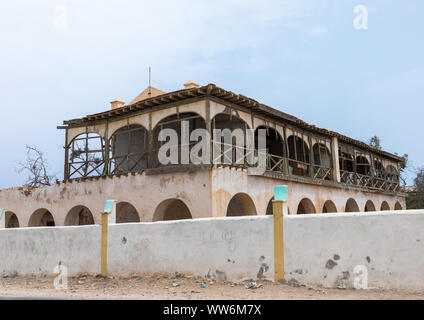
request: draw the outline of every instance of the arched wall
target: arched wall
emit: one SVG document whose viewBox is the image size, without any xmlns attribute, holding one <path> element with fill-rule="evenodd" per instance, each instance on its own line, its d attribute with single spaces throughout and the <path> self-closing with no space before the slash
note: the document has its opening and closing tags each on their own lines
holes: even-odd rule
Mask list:
<svg viewBox="0 0 424 320">
<path fill-rule="evenodd" d="M 249 129 L 251 128 L 251 124 L 250 126 L 248 121 L 247 123 L 244 119 L 236 114 L 233 114 L 233 115 L 223 112 L 221 113 L 219 113 L 215 114 L 213 118 L 211 118 L 211 127 L 213 130 L 213 120 L 216 119 L 217 116 L 224 117 L 224 116 L 232 119 L 236 119 L 240 121 L 244 124 L 245 124 L 246 128 Z M 228 120 L 230 121 L 229 118 Z"/>
<path fill-rule="evenodd" d="M 191 219 L 192 215 L 188 207 L 182 200 L 173 198 L 175 199 L 168 199 L 163 201 L 159 204 L 155 210 L 153 217 L 153 221 L 161 221 L 178 220 Z"/>
<path fill-rule="evenodd" d="M 97 135 L 101 138 L 104 139 L 104 138 L 100 133 L 93 131 L 84 132 L 76 134 L 72 139 L 71 138 L 70 140 L 68 136 L 69 144 L 68 142 L 67 147 L 70 147 L 72 143 L 77 138 L 82 135 L 89 134 Z"/>
<path fill-rule="evenodd" d="M 400 202 L 396 201 L 398 202 L 395 203 L 394 210 L 403 210 L 402 205 L 401 206 Z"/>
<path fill-rule="evenodd" d="M 152 126 L 152 130 L 155 131 L 160 123 L 163 121 L 167 120 L 167 118 L 174 116 L 178 115 L 177 114 L 176 112 L 168 114 L 165 116 L 157 119 L 160 121 L 155 122 L 155 124 L 156 125 Z M 179 114 L 179 115 L 183 114 L 195 114 L 201 118 L 204 122 L 206 125 L 206 122 L 204 118 L 201 113 L 198 112 L 198 110 L 193 111 L 189 110 L 191 111 L 183 111 L 185 112 L 180 111 Z M 180 132 L 177 133 L 180 134 Z"/>
<path fill-rule="evenodd" d="M 48 210 L 44 208 L 41 208 L 34 211 L 29 220 L 28 227 L 32 227 L 51 226 L 55 226 L 56 224 L 55 223 L 53 214 Z"/>
<path fill-rule="evenodd" d="M 364 211 L 366 212 L 377 211 L 375 206 L 373 202 L 370 200 L 368 200 L 365 205 Z"/>
<path fill-rule="evenodd" d="M 314 214 L 316 213 L 316 209 L 314 203 L 308 198 L 304 198 L 299 202 L 298 207 L 296 213 L 299 214 Z"/>
<path fill-rule="evenodd" d="M 112 129 L 111 127 L 109 130 L 109 139 L 118 132 L 118 130 L 128 127 L 128 125 L 131 126 L 139 126 L 148 132 L 148 129 L 143 124 L 139 123 L 133 121 L 133 123 L 125 124 L 121 126 L 116 126 L 116 127 Z"/>
<path fill-rule="evenodd" d="M 259 148 L 258 143 L 259 130 L 262 129 L 267 130 L 266 137 L 266 150 L 267 148 L 269 154 L 275 155 L 280 157 L 284 157 L 284 140 L 283 138 L 278 131 L 271 127 L 268 128 L 264 126 L 258 126 L 255 130 L 254 132 L 255 136 L 255 148 L 257 149 Z"/>
<path fill-rule="evenodd" d="M 360 209 L 356 201 L 352 198 L 351 198 L 347 200 L 345 208 L 345 212 L 360 212 Z"/>
<path fill-rule="evenodd" d="M 132 117 L 129 118 L 111 122 L 108 123 L 108 139 L 110 139 L 115 132 L 119 129 L 128 125 L 139 125 L 143 127 L 147 130 L 149 130 L 149 114 L 145 113 L 147 114 L 142 114 Z"/>
<path fill-rule="evenodd" d="M 361 190 L 329 187 L 298 182 L 248 175 L 247 170 L 227 167 L 218 167 L 211 170 L 203 170 L 192 172 L 178 172 L 155 175 L 148 175 L 144 172 L 136 175 L 118 176 L 77 181 L 55 184 L 47 188 L 37 188 L 29 190 L 18 188 L 5 189 L 0 192 L 0 203 L 9 211 L 16 213 L 21 227 L 26 227 L 30 217 L 36 208 L 45 208 L 52 213 L 57 226 L 64 226 L 67 213 L 76 205 L 85 205 L 92 213 L 96 224 L 101 223 L 101 216 L 106 198 L 129 202 L 137 208 L 141 221 L 146 222 L 152 221 L 154 212 L 159 203 L 167 199 L 180 198 L 189 208 L 193 218 L 200 218 L 213 216 L 225 217 L 228 203 L 235 194 L 240 192 L 248 194 L 254 203 L 258 214 L 265 215 L 269 200 L 273 197 L 273 191 L 275 186 L 284 184 L 288 185 L 288 206 L 291 214 L 295 214 L 299 203 L 304 197 L 312 200 L 319 212 L 327 199 L 333 201 L 337 208 L 337 212 L 344 212 L 347 199 L 352 197 L 363 211 L 367 200 L 372 200 L 378 209 L 383 201 L 387 201 L 392 207 L 398 200 L 405 209 L 405 197 L 375 192 L 366 192 Z"/>
<path fill-rule="evenodd" d="M 8 228 L 19 228 L 20 226 L 19 220 L 17 216 L 14 212 L 10 211 L 6 211 L 5 214 L 5 227 Z"/>
<path fill-rule="evenodd" d="M 294 138 L 296 142 L 296 138 L 300 139 L 305 145 L 308 149 L 308 150 L 310 149 L 310 145 L 307 139 L 302 139 L 302 137 L 303 136 L 294 134 L 294 132 L 289 133 L 291 134 L 287 133 L 287 141 L 290 141 L 288 140 Z M 304 137 L 304 138 L 306 137 L 307 138 L 306 134 Z M 309 154 L 308 155 L 309 157 Z"/>
<path fill-rule="evenodd" d="M 256 215 L 257 211 L 254 203 L 252 199 L 248 194 L 244 193 L 237 193 L 237 194 L 233 196 L 227 206 L 227 209 L 226 216 L 235 216 Z"/>
<path fill-rule="evenodd" d="M 82 205 L 78 205 L 74 207 L 68 212 L 68 213 L 65 219 L 64 225 L 66 226 L 81 225 L 87 225 L 94 224 L 94 218 L 92 212 L 86 207 Z"/>
<path fill-rule="evenodd" d="M 283 140 L 284 135 L 284 131 L 283 127 L 279 125 L 274 125 L 276 124 L 272 122 L 268 122 L 262 119 L 260 119 L 256 117 L 254 117 L 254 123 L 253 128 L 255 131 L 261 126 L 267 126 L 277 131 L 278 133 L 282 138 Z"/>
<path fill-rule="evenodd" d="M 337 212 L 337 208 L 333 201 L 329 200 L 326 200 L 322 209 L 322 213 L 335 213 Z"/>
<path fill-rule="evenodd" d="M 382 211 L 386 211 L 390 210 L 390 207 L 387 201 L 383 201 L 381 204 L 380 209 Z"/>
<path fill-rule="evenodd" d="M 129 202 L 121 201 L 116 204 L 116 223 L 131 223 L 140 222 L 140 218 L 137 210 L 136 207 Z"/>
<path fill-rule="evenodd" d="M 103 139 L 105 136 L 105 128 L 106 128 L 105 124 L 99 124 L 97 125 L 92 125 L 85 127 L 80 127 L 70 128 L 68 129 L 67 140 L 67 146 L 69 146 L 72 141 L 73 140 L 78 136 L 82 134 L 89 133 L 99 134 Z"/>
</svg>

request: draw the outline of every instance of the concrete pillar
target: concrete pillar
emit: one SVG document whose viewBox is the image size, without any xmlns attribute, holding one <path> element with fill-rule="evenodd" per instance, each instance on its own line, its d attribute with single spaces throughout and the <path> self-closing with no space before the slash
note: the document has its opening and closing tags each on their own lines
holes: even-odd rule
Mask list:
<svg viewBox="0 0 424 320">
<path fill-rule="evenodd" d="M 340 175 L 339 153 L 339 151 L 338 141 L 337 137 L 333 137 L 332 140 L 332 148 L 331 153 L 332 151 L 333 172 L 333 181 L 340 183 L 341 182 Z"/>
</svg>

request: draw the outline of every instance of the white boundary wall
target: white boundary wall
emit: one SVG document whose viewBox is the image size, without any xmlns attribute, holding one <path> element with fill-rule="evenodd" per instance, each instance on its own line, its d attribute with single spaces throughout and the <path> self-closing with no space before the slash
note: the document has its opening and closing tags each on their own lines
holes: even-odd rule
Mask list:
<svg viewBox="0 0 424 320">
<path fill-rule="evenodd" d="M 368 287 L 407 289 L 424 289 L 424 210 L 410 211 L 395 211 L 364 213 L 345 213 L 287 216 L 284 222 L 286 280 L 295 279 L 301 283 L 328 286 L 353 286 L 355 265 L 364 265 L 368 270 Z M 212 218 L 166 222 L 123 224 L 111 225 L 109 229 L 108 269 L 111 274 L 127 275 L 159 272 L 170 273 L 175 271 L 204 276 L 208 274 L 221 280 L 225 278 L 232 280 L 251 278 L 255 279 L 262 274 L 267 279 L 273 279 L 273 216 Z M 17 273 L 22 275 L 33 274 L 52 274 L 54 267 L 60 263 L 68 267 L 69 275 L 81 272 L 100 273 L 100 244 L 101 226 L 95 225 L 78 227 L 56 227 L 8 229 L 0 230 L 0 273 L 5 274 Z"/>
</svg>

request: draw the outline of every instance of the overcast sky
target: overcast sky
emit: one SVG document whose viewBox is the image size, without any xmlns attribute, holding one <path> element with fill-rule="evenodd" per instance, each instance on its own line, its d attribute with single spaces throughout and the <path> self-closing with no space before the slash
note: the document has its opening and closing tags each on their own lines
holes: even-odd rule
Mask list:
<svg viewBox="0 0 424 320">
<path fill-rule="evenodd" d="M 364 1 L 333 0 L 219 1 L 78 1 L 23 1 L 17 0 L 0 2 L 0 83 L 1 117 L 0 188 L 22 185 L 27 177 L 15 171 L 16 163 L 25 157 L 25 144 L 34 145 L 46 152 L 53 172 L 63 179 L 63 156 L 64 132 L 56 129 L 62 121 L 108 110 L 112 99 L 119 98 L 128 103 L 148 85 L 148 66 L 152 66 L 152 85 L 167 91 L 179 90 L 190 78 L 202 85 L 212 83 L 236 93 L 240 93 L 323 128 L 329 128 L 356 139 L 367 141 L 373 135 L 380 136 L 385 151 L 409 154 L 413 166 L 424 166 L 424 155 L 422 125 L 424 121 L 424 37 L 424 2 L 419 0 L 399 1 L 382 0 Z M 354 7 L 363 4 L 368 10 L 368 30 L 354 29 Z"/>
</svg>

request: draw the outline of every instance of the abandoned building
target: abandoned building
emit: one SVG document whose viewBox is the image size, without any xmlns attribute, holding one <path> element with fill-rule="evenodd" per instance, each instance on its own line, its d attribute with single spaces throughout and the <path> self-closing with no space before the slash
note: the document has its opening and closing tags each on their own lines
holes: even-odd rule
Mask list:
<svg viewBox="0 0 424 320">
<path fill-rule="evenodd" d="M 213 84 L 201 86 L 189 80 L 184 89 L 168 93 L 150 86 L 127 105 L 119 99 L 112 100 L 110 110 L 67 121 L 59 128 L 65 131 L 64 179 L 49 187 L 37 188 L 20 187 L 0 190 L 0 207 L 6 208 L 6 225 L 10 227 L 82 225 L 99 223 L 105 199 L 117 199 L 117 222 L 145 222 L 193 218 L 272 214 L 273 186 L 287 184 L 289 214 L 305 214 L 337 212 L 356 212 L 405 209 L 405 196 L 400 192 L 398 168 L 402 158 L 330 130 L 322 129 L 246 97 L 223 89 Z M 261 174 L 251 174 L 246 163 L 215 164 L 162 164 L 158 161 L 159 131 L 164 128 L 173 128 L 179 131 L 182 121 L 189 121 L 190 131 L 201 127 L 209 132 L 215 129 L 266 129 L 266 171 Z"/>
</svg>

